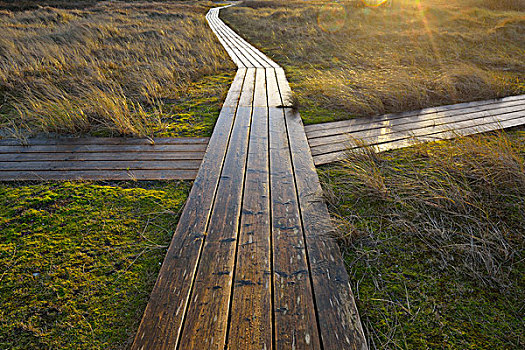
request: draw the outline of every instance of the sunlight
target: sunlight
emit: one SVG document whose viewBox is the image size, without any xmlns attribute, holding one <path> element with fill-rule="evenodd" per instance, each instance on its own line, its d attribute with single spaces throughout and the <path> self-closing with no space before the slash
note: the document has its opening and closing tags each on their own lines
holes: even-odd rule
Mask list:
<svg viewBox="0 0 525 350">
<path fill-rule="evenodd" d="M 365 5 L 368 6 L 373 7 L 377 7 L 383 4 L 389 0 L 362 0 Z"/>
<path fill-rule="evenodd" d="M 425 13 L 426 12 L 422 5 L 420 0 L 416 0 L 416 4 L 418 11 L 419 16 L 422 22 L 432 50 L 440 68 L 441 72 L 445 72 L 444 60 L 439 50 L 437 45 L 428 20 Z M 445 75 L 446 79 L 445 83 L 445 87 L 453 100 L 455 101 L 457 100 L 456 91 L 452 83 L 449 78 Z"/>
</svg>

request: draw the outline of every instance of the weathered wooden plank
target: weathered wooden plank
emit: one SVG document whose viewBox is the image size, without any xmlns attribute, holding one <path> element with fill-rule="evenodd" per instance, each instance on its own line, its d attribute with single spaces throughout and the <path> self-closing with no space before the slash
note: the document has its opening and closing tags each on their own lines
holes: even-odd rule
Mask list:
<svg viewBox="0 0 525 350">
<path fill-rule="evenodd" d="M 260 58 L 260 62 L 263 63 L 264 67 L 270 68 L 271 67 L 277 68 L 279 66 L 265 55 L 252 45 L 250 44 L 231 28 L 227 26 L 223 21 L 218 18 L 219 14 L 218 12 L 217 17 L 221 22 L 222 27 L 224 27 L 225 31 L 229 34 L 231 38 L 237 39 L 240 45 L 246 49 L 250 51 L 255 55 Z"/>
<path fill-rule="evenodd" d="M 217 188 L 223 163 L 230 138 L 237 104 L 244 81 L 246 69 L 239 69 L 221 111 L 202 164 L 194 183 L 171 243 L 163 263 L 156 283 L 152 292 L 131 349 L 135 350 L 148 349 L 173 349 L 177 346 L 184 316 L 186 312 L 200 254 Z"/>
<path fill-rule="evenodd" d="M 197 174 L 197 170 L 116 170 L 112 171 L 90 170 L 83 170 L 81 171 L 73 171 L 69 172 L 59 171 L 0 171 L 0 181 L 62 181 L 85 180 L 99 181 L 102 180 L 122 180 L 126 181 L 133 180 L 194 180 Z"/>
<path fill-rule="evenodd" d="M 472 107 L 499 104 L 505 104 L 512 101 L 525 100 L 525 95 L 520 95 L 516 96 L 511 96 L 506 98 L 472 102 L 436 107 L 401 113 L 380 115 L 366 118 L 357 118 L 339 121 L 305 126 L 306 135 L 311 135 L 314 131 L 332 129 L 332 128 L 349 127 L 362 124 L 368 124 L 375 121 L 380 121 L 386 119 L 404 118 L 416 115 L 423 115 L 437 113 L 451 110 L 455 110 Z"/>
<path fill-rule="evenodd" d="M 479 133 L 520 126 L 525 124 L 525 120 L 520 116 L 516 118 L 495 122 L 491 122 L 462 129 L 449 130 L 417 136 L 413 135 L 387 142 L 371 146 L 379 152 L 381 152 L 399 148 L 408 147 L 421 142 L 428 142 L 449 139 L 459 136 L 466 136 Z M 347 152 L 351 150 L 350 147 L 348 150 L 338 151 L 314 156 L 314 161 L 316 165 L 322 165 L 342 160 L 347 157 Z"/>
<path fill-rule="evenodd" d="M 347 273 L 338 247 L 332 236 L 333 230 L 331 225 L 329 213 L 323 198 L 323 193 L 311 155 L 300 115 L 290 109 L 284 109 L 286 125 L 290 147 L 301 213 L 302 224 L 306 240 L 308 258 L 322 342 L 323 349 L 354 349 L 367 350 L 367 345 L 351 289 Z M 283 101 L 289 93 L 290 89 L 283 70 L 275 69 Z"/>
<path fill-rule="evenodd" d="M 29 162 L 52 161 L 137 161 L 146 160 L 153 161 L 158 160 L 162 161 L 171 160 L 202 160 L 204 156 L 204 152 L 148 152 L 144 153 L 138 152 L 99 153 L 68 152 L 58 153 L 10 153 L 0 154 L 0 162 Z"/>
<path fill-rule="evenodd" d="M 275 107 L 269 107 L 269 118 L 271 209 L 272 238 L 274 281 L 274 308 L 275 340 L 276 348 L 321 349 L 318 329 L 304 237 L 302 227 L 296 190 L 292 163 L 286 130 L 283 109 Z M 268 69 L 267 79 L 268 99 L 269 106 L 275 106 L 281 104 L 281 102 L 274 69 Z"/>
<path fill-rule="evenodd" d="M 242 62 L 246 67 L 254 67 L 258 64 L 254 60 L 247 55 L 243 51 L 239 45 L 235 40 L 232 40 L 231 36 L 227 32 L 225 26 L 222 21 L 218 20 L 218 16 L 214 16 L 211 20 L 214 24 L 215 29 L 222 37 L 224 41 L 228 44 L 235 54 Z"/>
<path fill-rule="evenodd" d="M 249 145 L 244 194 L 242 205 L 241 219 L 232 297 L 231 316 L 227 343 L 229 349 L 248 350 L 272 349 L 272 303 L 271 264 L 269 195 L 268 124 L 268 111 L 266 105 L 265 69 L 257 69 L 255 96 Z"/>
<path fill-rule="evenodd" d="M 236 246 L 244 182 L 248 143 L 250 130 L 254 86 L 255 80 L 255 69 L 248 68 L 246 77 L 238 108 L 230 142 L 223 167 L 215 201 L 205 239 L 200 260 L 193 285 L 192 292 L 180 341 L 179 348 L 184 349 L 224 349 L 226 338 L 229 310 L 230 297 L 236 251 Z"/>
<path fill-rule="evenodd" d="M 0 171 L 38 171 L 59 170 L 63 171 L 80 170 L 127 170 L 131 171 L 136 170 L 187 170 L 189 169 L 198 170 L 200 166 L 201 161 L 194 161 L 190 160 L 176 161 L 171 160 L 165 161 L 154 161 L 62 161 L 58 162 L 54 161 L 24 162 L 0 162 Z"/>
<path fill-rule="evenodd" d="M 46 153 L 59 152 L 110 152 L 114 153 L 119 152 L 162 152 L 166 151 L 171 152 L 202 152 L 206 150 L 207 146 L 206 144 L 178 144 L 172 145 L 168 144 L 160 145 L 96 145 L 54 145 L 19 146 L 0 145 L 0 153 L 35 153 L 42 152 Z"/>
<path fill-rule="evenodd" d="M 458 110 L 451 110 L 430 114 L 410 116 L 405 118 L 385 119 L 378 121 L 341 128 L 316 131 L 311 133 L 307 134 L 308 139 L 311 146 L 341 141 L 346 134 L 375 129 L 381 129 L 381 133 L 385 127 L 393 129 L 407 124 L 411 128 L 415 129 L 425 125 L 436 124 L 441 124 L 470 119 L 475 119 L 479 112 L 496 116 L 510 112 L 515 111 L 523 110 L 525 106 L 525 100 L 521 101 L 513 101 L 503 104 L 503 103 L 480 106 L 471 107 Z"/>
<path fill-rule="evenodd" d="M 268 68 L 272 67 L 271 60 L 250 44 L 248 43 L 241 37 L 230 28 L 224 24 L 223 25 L 224 31 L 229 34 L 229 39 L 236 43 L 238 49 L 248 54 L 257 61 L 260 67 L 268 67 Z"/>
<path fill-rule="evenodd" d="M 230 41 L 222 29 L 220 24 L 217 20 L 216 15 L 212 15 L 208 20 L 214 31 L 223 45 L 226 49 L 230 56 L 239 67 L 244 67 L 251 66 L 251 64 L 244 56 L 239 53 L 234 45 Z"/>
<path fill-rule="evenodd" d="M 471 126 L 465 125 L 462 127 L 455 129 L 446 129 L 433 133 L 417 136 L 417 135 L 408 137 L 408 138 L 396 140 L 392 142 L 382 143 L 376 146 L 377 150 L 380 152 L 402 147 L 410 146 L 419 142 L 429 142 L 449 139 L 461 136 L 465 136 L 492 131 L 515 127 L 525 125 L 525 114 L 516 115 L 516 118 L 508 119 L 500 121 L 492 121 L 483 124 Z"/>
<path fill-rule="evenodd" d="M 474 126 L 496 121 L 501 121 L 522 116 L 525 114 L 525 104 L 522 110 L 515 111 L 514 108 L 507 109 L 505 108 L 499 110 L 498 116 L 493 116 L 491 111 L 477 112 L 471 114 L 469 119 L 441 124 L 435 124 L 431 121 L 420 122 L 413 127 L 410 124 L 406 124 L 392 128 L 374 129 L 353 133 L 345 137 L 346 141 L 341 141 L 334 143 L 323 144 L 318 146 L 311 147 L 311 151 L 313 155 L 317 155 L 345 150 L 355 143 L 353 140 L 358 140 L 367 144 L 376 144 L 395 141 L 400 139 L 413 137 L 441 131 L 454 130 L 469 126 Z"/>
<path fill-rule="evenodd" d="M 66 137 L 62 138 L 30 138 L 26 140 L 8 139 L 0 139 L 0 146 L 23 146 L 46 145 L 127 145 L 159 145 L 198 144 L 207 144 L 210 139 L 206 137 L 176 138 L 156 138 L 152 139 L 136 138 L 119 138 L 97 137 L 89 137 L 81 138 Z"/>
<path fill-rule="evenodd" d="M 242 44 L 238 39 L 231 35 L 232 34 L 228 31 L 228 27 L 223 24 L 217 17 L 214 21 L 217 25 L 217 29 L 223 36 L 228 43 L 235 50 L 236 54 L 240 54 L 248 61 L 244 63 L 250 65 L 247 67 L 256 67 L 259 63 Z"/>
<path fill-rule="evenodd" d="M 218 10 L 211 15 L 209 20 L 216 34 L 220 35 L 221 37 L 234 52 L 237 57 L 242 57 L 243 64 L 248 67 L 277 67 L 277 65 L 266 56 L 247 42 L 230 28 L 221 21 L 218 15 Z"/>
</svg>

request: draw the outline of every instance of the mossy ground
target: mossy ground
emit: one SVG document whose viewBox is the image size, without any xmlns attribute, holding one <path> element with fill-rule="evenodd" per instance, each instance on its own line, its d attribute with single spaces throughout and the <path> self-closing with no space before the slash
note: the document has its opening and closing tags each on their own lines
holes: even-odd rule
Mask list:
<svg viewBox="0 0 525 350">
<path fill-rule="evenodd" d="M 190 187 L 190 182 L 58 183 L 22 184 L 0 183 L 0 349 L 125 349 L 135 332 L 146 304 Z"/>
<path fill-rule="evenodd" d="M 177 97 L 168 101 L 163 109 L 162 120 L 163 128 L 157 132 L 155 136 L 162 137 L 196 137 L 211 136 L 216 121 L 219 115 L 221 107 L 236 72 L 229 71 L 225 71 L 220 74 L 210 76 L 206 76 L 190 84 L 185 92 L 179 93 Z"/>
<path fill-rule="evenodd" d="M 331 203 L 331 212 L 338 220 L 347 265 L 362 320 L 372 349 L 520 349 L 524 347 L 525 333 L 525 216 L 525 132 L 513 132 L 508 135 L 488 135 L 418 146 L 381 154 L 355 155 L 347 163 L 321 167 L 319 172 Z"/>
</svg>

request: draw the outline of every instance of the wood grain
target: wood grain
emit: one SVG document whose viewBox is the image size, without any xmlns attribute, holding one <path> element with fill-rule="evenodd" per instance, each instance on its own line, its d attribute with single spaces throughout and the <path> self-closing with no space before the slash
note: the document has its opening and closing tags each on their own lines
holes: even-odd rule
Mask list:
<svg viewBox="0 0 525 350">
<path fill-rule="evenodd" d="M 163 263 L 133 343 L 130 349 L 173 349 L 177 346 L 192 287 L 203 242 L 205 236 L 212 207 L 216 196 L 216 192 L 233 125 L 235 120 L 236 107 L 244 82 L 246 73 L 246 69 L 239 69 L 229 91 L 210 140 L 208 149 L 189 196 Z"/>
<path fill-rule="evenodd" d="M 268 114 L 266 96 L 266 77 L 264 69 L 257 69 L 256 84 L 253 107 L 253 118 L 248 151 L 244 195 L 242 203 L 242 207 L 232 299 L 231 317 L 227 344 L 229 349 L 247 350 L 272 349 L 272 298 L 271 263 L 270 224 L 270 208 L 268 142 Z"/>
<path fill-rule="evenodd" d="M 317 325 L 316 311 L 312 291 L 305 242 L 302 227 L 293 170 L 284 117 L 283 109 L 270 106 L 269 113 L 271 212 L 274 280 L 274 303 L 275 343 L 277 348 L 320 349 L 319 331 Z M 268 106 L 282 104 L 273 68 L 271 74 L 267 74 L 268 96 Z"/>
</svg>

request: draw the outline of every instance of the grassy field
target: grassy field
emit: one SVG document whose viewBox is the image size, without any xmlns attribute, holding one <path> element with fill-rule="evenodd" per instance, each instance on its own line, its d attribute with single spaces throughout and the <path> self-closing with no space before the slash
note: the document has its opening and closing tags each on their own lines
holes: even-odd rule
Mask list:
<svg viewBox="0 0 525 350">
<path fill-rule="evenodd" d="M 188 182 L 82 183 L 0 184 L 0 306 L 0 349 L 125 349 L 133 338 L 177 222 L 178 215 L 184 203 L 190 187 Z"/>
<path fill-rule="evenodd" d="M 378 154 L 372 150 L 352 155 L 342 164 L 321 168 L 320 173 L 333 215 L 339 226 L 340 237 L 362 320 L 372 349 L 519 349 L 525 346 L 525 214 L 525 131 L 507 134 L 483 135 L 424 145 Z"/>
<path fill-rule="evenodd" d="M 1 3 L 4 9 L 0 11 L 0 102 L 0 135 L 17 137 L 39 133 L 154 136 L 209 136 L 234 73 L 233 65 L 206 23 L 204 16 L 211 3 L 191 1 L 177 2 L 110 2 L 80 1 L 77 8 L 72 8 L 76 2 L 58 1 L 42 2 L 69 8 L 41 7 L 33 8 L 37 0 L 18 3 L 19 8 L 30 8 L 24 11 L 16 11 L 13 3 Z"/>
<path fill-rule="evenodd" d="M 517 10 L 525 10 L 525 3 L 520 0 L 495 1 L 459 0 L 394 0 L 391 6 L 365 6 L 366 1 L 287 1 L 271 0 L 267 1 L 246 1 L 241 5 L 224 10 L 221 15 L 232 27 L 284 67 L 300 103 L 302 116 L 306 123 L 313 123 L 393 112 L 399 112 L 433 106 L 525 93 L 525 13 Z"/>
<path fill-rule="evenodd" d="M 34 134 L 196 136 L 210 135 L 234 72 L 234 67 L 206 24 L 204 16 L 210 4 L 203 2 L 115 2 L 50 0 L 46 1 L 0 1 L 0 137 L 26 137 Z M 0 183 L 0 349 L 126 349 L 132 341 L 192 182 L 118 182 L 112 183 L 62 182 L 58 183 Z"/>
</svg>

